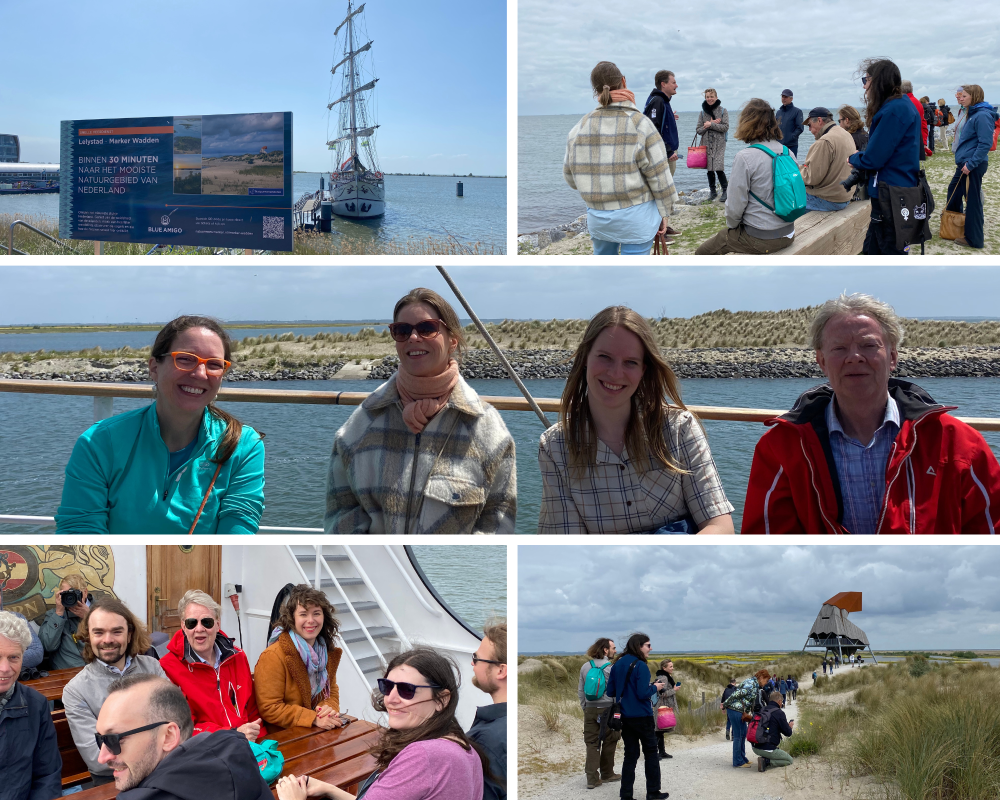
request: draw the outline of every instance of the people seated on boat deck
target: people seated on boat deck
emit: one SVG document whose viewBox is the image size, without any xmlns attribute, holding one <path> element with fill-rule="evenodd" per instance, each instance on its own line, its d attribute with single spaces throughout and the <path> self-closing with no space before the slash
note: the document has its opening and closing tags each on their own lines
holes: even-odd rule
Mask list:
<svg viewBox="0 0 1000 800">
<path fill-rule="evenodd" d="M 264 450 L 261 435 L 213 404 L 231 362 L 231 338 L 216 320 L 207 317 L 181 316 L 168 323 L 158 334 L 150 351 L 149 374 L 156 387 L 154 403 L 97 422 L 79 437 L 67 466 L 61 504 L 56 515 L 57 533 L 88 534 L 256 534 L 263 508 Z"/>
<path fill-rule="evenodd" d="M 684 407 L 677 378 L 662 356 L 649 323 L 635 311 L 623 306 L 611 306 L 598 313 L 590 322 L 575 353 L 572 368 L 561 398 L 559 422 L 542 434 L 538 452 L 543 488 L 538 532 L 542 534 L 703 533 L 733 533 L 732 506 L 726 498 L 701 423 Z"/>
<path fill-rule="evenodd" d="M 273 795 L 260 773 L 255 756 L 244 735 L 236 730 L 223 730 L 192 736 L 192 712 L 181 690 L 167 679 L 147 674 L 140 674 L 121 678 L 112 683 L 97 721 L 95 740 L 99 747 L 99 761 L 114 771 L 118 800 L 192 800 L 197 797 L 217 800 L 271 800 Z"/>
<path fill-rule="evenodd" d="M 794 720 L 788 721 L 784 711 L 785 697 L 779 692 L 772 692 L 768 697 L 768 701 L 761 713 L 762 717 L 758 730 L 758 743 L 751 745 L 753 751 L 758 757 L 758 771 L 763 772 L 769 767 L 788 767 L 795 761 L 788 752 L 780 749 L 781 736 L 789 737 L 793 736 Z"/>
<path fill-rule="evenodd" d="M 82 667 L 86 664 L 83 655 L 84 641 L 77 636 L 78 628 L 87 615 L 92 601 L 84 577 L 78 573 L 71 573 L 63 577 L 54 595 L 55 607 L 47 611 L 39 631 L 39 637 L 52 669 L 68 669 Z"/>
<path fill-rule="evenodd" d="M 696 255 L 721 255 L 733 253 L 755 255 L 772 253 L 790 247 L 794 237 L 794 223 L 783 220 L 774 213 L 773 157 L 760 149 L 750 146 L 738 152 L 733 161 L 727 198 L 725 203 L 726 227 L 702 243 L 696 250 Z M 784 147 L 781 142 L 783 134 L 772 107 L 764 99 L 754 98 L 747 102 L 740 112 L 735 138 L 749 145 L 759 144 L 775 155 L 781 155 Z"/>
<path fill-rule="evenodd" d="M 374 709 L 387 715 L 387 725 L 380 728 L 379 738 L 370 751 L 376 762 L 375 772 L 360 785 L 357 796 L 369 800 L 483 800 L 483 775 L 488 773 L 488 763 L 482 748 L 464 732 L 455 716 L 459 698 L 457 668 L 450 659 L 428 648 L 415 648 L 395 656 L 388 664 L 384 678 L 380 679 L 372 701 Z M 354 800 L 355 796 L 323 781 L 291 774 L 279 779 L 276 787 L 278 800 L 303 800 L 307 797 L 323 797 L 338 800 Z"/>
<path fill-rule="evenodd" d="M 428 288 L 415 288 L 396 303 L 390 328 L 399 360 L 398 370 L 357 408 L 335 436 L 329 467 L 324 527 L 327 534 L 490 534 L 514 532 L 516 510 L 516 467 L 514 442 L 497 410 L 482 401 L 460 374 L 460 360 L 466 344 L 456 312 L 440 295 Z"/>
<path fill-rule="evenodd" d="M 6 800 L 49 800 L 62 796 L 61 775 L 62 764 L 57 737 L 48 702 L 39 691 L 18 682 L 18 677 L 22 669 L 24 653 L 31 644 L 31 632 L 27 622 L 10 612 L 0 611 L 0 796 Z"/>
<path fill-rule="evenodd" d="M 25 621 L 28 626 L 29 634 L 31 638 L 31 642 L 25 650 L 23 654 L 21 665 L 22 671 L 29 672 L 36 669 L 42 662 L 45 656 L 44 648 L 38 636 L 25 616 L 16 612 L 11 612 L 16 617 Z"/>
<path fill-rule="evenodd" d="M 340 717 L 339 687 L 336 682 L 336 673 L 343 651 L 333 645 L 340 625 L 325 593 L 301 583 L 291 590 L 282 607 L 277 623 L 268 640 L 268 647 L 260 654 L 253 675 L 256 706 L 263 721 L 281 728 L 299 727 L 338 728 L 346 724 Z"/>
<path fill-rule="evenodd" d="M 182 690 L 192 710 L 195 735 L 222 729 L 234 729 L 244 734 L 249 741 L 261 740 L 266 732 L 257 709 L 252 676 L 247 657 L 220 628 L 221 606 L 208 594 L 199 590 L 188 590 L 177 605 L 182 628 L 174 634 L 160 663 L 167 677 Z"/>
<path fill-rule="evenodd" d="M 889 377 L 896 366 L 904 330 L 892 307 L 864 293 L 840 296 L 821 305 L 812 322 L 809 339 L 819 366 L 830 382 L 801 394 L 790 412 L 765 423 L 773 427 L 760 438 L 753 457 L 742 525 L 742 534 L 991 534 L 1000 530 L 1000 465 L 980 433 L 948 413 L 956 407 L 936 403 L 926 391 L 910 381 Z"/>
<path fill-rule="evenodd" d="M 637 108 L 633 92 L 627 88 L 626 80 L 615 64 L 602 60 L 593 70 L 590 76 L 594 95 L 600 106 L 586 115 L 569 132 L 563 166 L 563 176 L 571 188 L 578 190 L 588 210 L 587 223 L 595 255 L 649 255 L 657 233 L 665 233 L 673 204 L 679 199 L 671 174 L 666 147 L 657 126 Z"/>
<path fill-rule="evenodd" d="M 143 624 L 123 602 L 113 596 L 105 595 L 95 600 L 78 633 L 78 637 L 84 644 L 84 658 L 88 665 L 64 686 L 62 697 L 67 722 L 75 745 L 90 772 L 94 785 L 109 783 L 113 780 L 111 768 L 99 762 L 99 750 L 94 737 L 99 713 L 113 682 L 121 677 L 142 674 L 166 677 L 157 659 L 143 654 L 151 647 L 150 638 Z"/>
<path fill-rule="evenodd" d="M 835 122 L 829 109 L 822 107 L 814 107 L 805 122 L 815 138 L 800 169 L 806 189 L 807 203 L 806 208 L 811 211 L 836 211 L 846 208 L 854 195 L 855 189 L 846 190 L 841 182 L 850 177 L 852 169 L 846 158 L 856 152 L 854 140 L 850 133 Z"/>
<path fill-rule="evenodd" d="M 484 780 L 483 800 L 503 800 L 507 797 L 506 784 L 507 760 L 507 621 L 489 621 L 484 628 L 484 636 L 473 658 L 473 686 L 490 695 L 493 702 L 477 708 L 474 721 L 468 732 L 469 738 L 479 744 L 487 756 L 489 771 Z"/>
</svg>

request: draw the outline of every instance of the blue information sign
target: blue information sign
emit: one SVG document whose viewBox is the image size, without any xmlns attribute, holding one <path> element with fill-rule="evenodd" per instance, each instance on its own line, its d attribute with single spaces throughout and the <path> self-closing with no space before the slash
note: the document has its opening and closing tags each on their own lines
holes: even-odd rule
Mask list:
<svg viewBox="0 0 1000 800">
<path fill-rule="evenodd" d="M 80 120 L 61 122 L 60 207 L 59 230 L 60 238 L 292 251 L 292 113 L 271 113 Z"/>
</svg>

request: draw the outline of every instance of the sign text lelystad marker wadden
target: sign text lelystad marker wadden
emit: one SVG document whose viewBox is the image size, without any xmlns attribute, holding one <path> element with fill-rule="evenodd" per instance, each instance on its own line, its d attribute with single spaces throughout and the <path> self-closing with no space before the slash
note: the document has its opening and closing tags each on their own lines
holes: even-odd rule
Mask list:
<svg viewBox="0 0 1000 800">
<path fill-rule="evenodd" d="M 292 251 L 292 113 L 291 112 L 83 120 L 61 122 L 60 164 L 60 238 L 73 239 Z"/>
</svg>

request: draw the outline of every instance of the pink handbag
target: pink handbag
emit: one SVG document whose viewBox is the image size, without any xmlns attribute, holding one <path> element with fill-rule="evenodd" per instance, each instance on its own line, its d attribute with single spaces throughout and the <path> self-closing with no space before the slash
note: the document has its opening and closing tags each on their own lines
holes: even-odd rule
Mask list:
<svg viewBox="0 0 1000 800">
<path fill-rule="evenodd" d="M 692 141 L 692 146 L 689 146 L 687 152 L 686 167 L 694 169 L 707 169 L 707 146 L 693 146 L 697 138 L 697 132 Z"/>
<path fill-rule="evenodd" d="M 661 731 L 670 730 L 676 727 L 676 716 L 673 709 L 664 705 L 656 710 L 656 730 Z"/>
</svg>

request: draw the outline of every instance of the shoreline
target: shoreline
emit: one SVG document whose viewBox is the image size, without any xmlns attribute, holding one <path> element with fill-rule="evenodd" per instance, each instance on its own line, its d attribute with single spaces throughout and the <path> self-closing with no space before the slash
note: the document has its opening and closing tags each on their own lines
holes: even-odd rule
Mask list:
<svg viewBox="0 0 1000 800">
<path fill-rule="evenodd" d="M 687 349 L 666 348 L 661 351 L 679 379 L 763 379 L 824 378 L 816 363 L 813 351 L 806 348 L 786 347 L 719 347 Z M 1000 378 L 1000 345 L 967 345 L 952 347 L 900 347 L 899 365 L 893 376 L 907 378 L 954 378 L 977 377 Z M 146 360 L 139 358 L 110 358 L 100 359 L 75 357 L 46 359 L 25 363 L 0 363 L 0 379 L 28 379 L 79 382 L 148 382 Z M 390 377 L 398 364 L 397 356 L 392 355 L 363 359 L 340 359 L 301 365 L 245 365 L 232 369 L 223 382 L 297 380 L 365 379 L 382 382 Z M 561 349 L 503 350 L 522 380 L 566 380 L 572 366 L 573 351 Z M 509 379 L 503 366 L 490 350 L 470 350 L 464 357 L 460 373 L 467 379 Z"/>
</svg>

